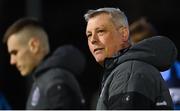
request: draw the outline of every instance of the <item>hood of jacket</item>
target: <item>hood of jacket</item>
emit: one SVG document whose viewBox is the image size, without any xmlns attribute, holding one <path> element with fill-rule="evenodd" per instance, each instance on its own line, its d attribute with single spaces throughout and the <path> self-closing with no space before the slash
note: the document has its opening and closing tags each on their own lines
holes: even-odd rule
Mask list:
<svg viewBox="0 0 180 111">
<path fill-rule="evenodd" d="M 84 71 L 86 63 L 85 58 L 85 57 L 81 51 L 77 48 L 71 45 L 66 45 L 62 46 L 55 50 L 55 52 L 51 55 L 46 58 L 37 68 L 34 73 L 36 77 L 37 76 L 41 74 L 41 72 L 42 72 L 52 68 L 59 68 L 67 70 L 73 73 L 73 74 L 77 74 L 77 75 L 82 73 Z"/>
<path fill-rule="evenodd" d="M 174 62 L 176 59 L 177 55 L 177 51 L 176 47 L 172 41 L 167 37 L 161 36 L 156 36 L 146 39 L 143 40 L 136 44 L 132 46 L 128 49 L 124 51 L 121 51 L 117 58 L 117 55 L 113 61 L 113 65 L 111 59 L 111 65 L 109 66 L 108 64 L 106 67 L 112 68 L 111 66 L 115 66 L 124 62 L 131 60 L 137 60 L 145 62 L 154 66 L 160 71 L 164 71 L 170 68 L 170 67 Z"/>
</svg>

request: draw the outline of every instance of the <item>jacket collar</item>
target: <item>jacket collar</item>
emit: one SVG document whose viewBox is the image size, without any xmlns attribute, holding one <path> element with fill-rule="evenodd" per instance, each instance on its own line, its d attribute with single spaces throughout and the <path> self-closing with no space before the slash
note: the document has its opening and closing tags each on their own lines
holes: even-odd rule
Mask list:
<svg viewBox="0 0 180 111">
<path fill-rule="evenodd" d="M 101 89 L 103 87 L 106 79 L 114 68 L 119 64 L 118 62 L 118 58 L 128 51 L 128 49 L 131 47 L 129 46 L 130 47 L 121 50 L 113 56 L 110 58 L 106 58 L 104 64 L 104 72 L 102 80 L 102 83 L 101 86 L 102 84 Z"/>
<path fill-rule="evenodd" d="M 118 58 L 124 54 L 126 52 L 127 52 L 130 47 L 123 49 L 119 51 L 110 58 L 106 58 L 104 64 L 104 68 L 108 70 L 112 69 L 118 65 Z"/>
<path fill-rule="evenodd" d="M 34 79 L 35 79 L 42 74 L 44 73 L 37 73 L 42 64 L 45 64 L 47 59 L 50 57 L 50 53 L 46 55 L 42 60 L 40 64 L 36 67 L 32 73 L 33 80 Z"/>
</svg>

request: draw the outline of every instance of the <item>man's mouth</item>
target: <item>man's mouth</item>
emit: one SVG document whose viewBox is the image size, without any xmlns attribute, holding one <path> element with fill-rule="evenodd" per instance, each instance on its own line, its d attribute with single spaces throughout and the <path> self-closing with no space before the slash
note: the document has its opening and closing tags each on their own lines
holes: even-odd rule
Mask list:
<svg viewBox="0 0 180 111">
<path fill-rule="evenodd" d="M 94 48 L 94 53 L 98 53 L 98 52 L 103 50 L 103 48 L 96 48 L 95 50 Z"/>
<path fill-rule="evenodd" d="M 22 66 L 17 66 L 17 68 L 20 72 L 21 67 Z"/>
</svg>

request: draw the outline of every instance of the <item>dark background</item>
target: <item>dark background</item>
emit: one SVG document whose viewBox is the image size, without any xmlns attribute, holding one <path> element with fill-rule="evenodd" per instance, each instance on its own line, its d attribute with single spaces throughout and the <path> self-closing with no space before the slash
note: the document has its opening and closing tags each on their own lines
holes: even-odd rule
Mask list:
<svg viewBox="0 0 180 111">
<path fill-rule="evenodd" d="M 101 76 L 101 68 L 95 61 L 89 51 L 85 34 L 86 24 L 83 16 L 88 9 L 94 9 L 102 7 L 115 7 L 119 8 L 124 11 L 128 18 L 130 24 L 142 16 L 145 16 L 155 27 L 158 31 L 160 35 L 164 35 L 168 37 L 173 40 L 179 51 L 180 46 L 178 36 L 179 38 L 179 34 L 180 6 L 177 0 L 71 0 L 32 0 L 0 0 L 0 35 L 1 41 L 4 33 L 8 26 L 18 19 L 25 16 L 31 16 L 39 18 L 45 27 L 46 31 L 48 32 L 52 51 L 56 49 L 59 46 L 65 44 L 72 44 L 78 47 L 84 53 L 87 60 L 87 66 L 84 74 L 79 76 L 78 79 L 82 88 L 85 97 L 87 101 L 87 109 L 93 109 L 94 107 L 90 102 L 93 95 L 100 86 Z M 29 79 L 20 76 L 19 72 L 13 67 L 9 65 L 9 56 L 7 53 L 6 45 L 1 42 L 0 44 L 0 89 L 5 95 L 8 101 L 12 107 L 12 109 L 24 109 L 29 89 L 28 83 Z M 179 60 L 179 54 L 178 57 Z"/>
</svg>

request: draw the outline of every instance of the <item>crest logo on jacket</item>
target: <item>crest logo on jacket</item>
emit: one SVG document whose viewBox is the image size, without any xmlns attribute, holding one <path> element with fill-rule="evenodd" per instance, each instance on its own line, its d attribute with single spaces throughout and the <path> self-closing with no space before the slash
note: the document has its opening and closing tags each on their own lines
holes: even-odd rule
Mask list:
<svg viewBox="0 0 180 111">
<path fill-rule="evenodd" d="M 32 106 L 36 106 L 39 100 L 40 96 L 40 92 L 39 87 L 36 87 L 33 93 L 32 98 L 31 104 Z"/>
</svg>

